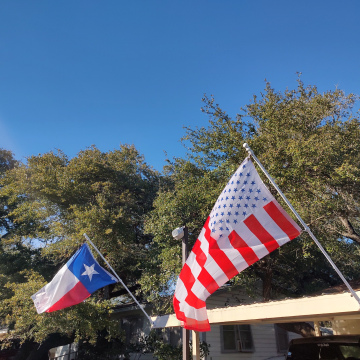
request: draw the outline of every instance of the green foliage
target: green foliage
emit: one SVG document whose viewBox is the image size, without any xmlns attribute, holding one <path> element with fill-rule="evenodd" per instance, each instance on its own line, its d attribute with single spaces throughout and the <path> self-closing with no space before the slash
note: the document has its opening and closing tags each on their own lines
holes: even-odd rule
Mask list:
<svg viewBox="0 0 360 360">
<path fill-rule="evenodd" d="M 151 353 L 158 360 L 182 360 L 182 346 L 174 346 L 164 341 L 161 334 L 155 330 L 152 330 L 147 336 L 143 336 L 136 344 L 132 344 L 130 353 L 134 353 L 139 355 L 135 358 L 140 360 L 143 354 Z M 202 359 L 209 355 L 209 351 L 210 345 L 202 341 L 200 344 L 200 358 Z M 133 355 L 133 357 L 137 355 Z"/>
<path fill-rule="evenodd" d="M 315 86 L 304 86 L 299 77 L 297 89 L 277 93 L 267 82 L 265 92 L 259 97 L 254 96 L 253 103 L 245 106 L 235 120 L 228 117 L 212 99 L 205 98 L 204 110 L 210 117 L 210 125 L 208 129 L 189 130 L 184 139 L 191 143 L 192 158 L 214 166 L 225 163 L 229 166 L 239 163 L 245 154 L 242 148 L 243 142 L 247 142 L 283 191 L 306 221 L 318 229 L 319 233 L 330 232 L 329 236 L 341 236 L 360 242 L 357 232 L 359 228 L 358 215 L 360 170 L 359 166 L 360 154 L 360 120 L 352 111 L 358 97 L 352 94 L 346 95 L 342 90 L 328 91 L 320 94 Z"/>
<path fill-rule="evenodd" d="M 104 360 L 108 359 L 110 360 L 117 359 L 120 355 L 124 359 L 129 359 L 129 351 L 128 346 L 126 346 L 125 338 L 126 338 L 124 333 L 121 333 L 119 337 L 115 338 L 111 338 L 106 336 L 107 335 L 106 331 L 102 331 L 100 336 L 98 336 L 95 343 L 91 343 L 87 341 L 82 339 L 79 343 L 78 352 L 78 359 L 95 360 L 101 359 Z"/>
<path fill-rule="evenodd" d="M 21 271 L 37 268 L 38 272 L 42 273 L 48 270 L 49 263 L 41 259 L 40 253 L 39 249 L 30 248 L 26 244 L 22 244 L 17 237 L 12 241 L 8 243 L 6 241 L 12 232 L 16 231 L 18 225 L 12 213 L 21 201 L 18 197 L 10 202 L 8 195 L 3 191 L 5 187 L 10 185 L 9 177 L 12 171 L 19 167 L 19 163 L 14 159 L 12 153 L 6 150 L 0 149 L 0 240 L 0 301 L 11 295 L 11 290 L 4 286 L 9 282 L 24 282 L 24 277 Z"/>
<path fill-rule="evenodd" d="M 173 346 L 163 341 L 161 335 L 154 330 L 152 330 L 149 335 L 142 337 L 136 344 L 132 344 L 132 352 L 138 354 L 138 358 L 140 359 L 142 354 L 151 353 L 155 356 L 157 360 L 182 360 L 182 347 L 178 346 Z"/>
<path fill-rule="evenodd" d="M 55 275 L 57 269 L 63 265 L 85 240 L 82 234 L 87 233 L 128 287 L 136 287 L 144 265 L 148 260 L 148 247 L 151 241 L 150 236 L 143 234 L 143 217 L 152 207 L 153 200 L 159 185 L 159 174 L 146 164 L 143 158 L 133 146 L 123 145 L 119 149 L 104 154 L 95 147 L 82 151 L 70 161 L 62 152 L 52 152 L 28 158 L 26 164 L 18 164 L 12 161 L 7 152 L 0 153 L 0 164 L 4 164 L 0 179 L 0 201 L 5 205 L 5 210 L 0 219 L 0 261 L 0 272 L 1 300 L 0 323 L 5 323 L 11 331 L 10 336 L 17 336 L 23 341 L 28 340 L 41 341 L 53 332 L 72 334 L 78 339 L 84 339 L 89 342 L 95 342 L 102 329 L 108 329 L 108 334 L 112 339 L 116 326 L 108 319 L 110 302 L 104 301 L 105 293 L 101 290 L 90 300 L 69 309 L 48 314 L 37 315 L 30 296 L 36 292 Z M 109 287 L 110 299 L 123 291 L 120 284 Z"/>
<path fill-rule="evenodd" d="M 209 126 L 198 129 L 188 128 L 183 140 L 188 147 L 189 157 L 169 162 L 162 176 L 148 166 L 134 147 L 125 145 L 111 152 L 103 153 L 95 147 L 82 151 L 71 160 L 60 151 L 30 157 L 26 164 L 16 163 L 10 151 L 0 150 L 0 323 L 9 325 L 10 335 L 25 340 L 41 341 L 54 331 L 85 340 L 90 349 L 106 333 L 107 338 L 121 346 L 121 339 L 109 317 L 109 304 L 101 290 L 90 300 L 72 308 L 49 314 L 37 315 L 29 297 L 44 285 L 84 241 L 83 234 L 87 233 L 129 287 L 142 287 L 137 296 L 144 296 L 162 311 L 172 311 L 171 297 L 176 279 L 181 269 L 181 242 L 171 238 L 172 229 L 185 225 L 189 228 L 189 248 L 193 245 L 218 196 L 229 178 L 246 155 L 242 145 L 247 142 L 296 209 L 318 238 L 348 280 L 358 279 L 360 275 L 360 221 L 358 213 L 360 206 L 360 118 L 354 110 L 359 97 L 337 90 L 320 93 L 315 86 L 305 86 L 299 76 L 297 88 L 277 93 L 267 82 L 264 92 L 257 96 L 233 119 L 222 110 L 212 97 L 204 97 L 203 112 L 209 116 Z M 259 279 L 263 280 L 265 299 L 281 294 L 297 297 L 341 282 L 311 240 L 304 234 L 237 275 L 230 283 L 245 286 L 250 292 Z M 177 356 L 163 345 L 159 346 L 159 356 Z M 118 296 L 122 290 L 119 285 L 110 287 L 110 297 Z"/>
<path fill-rule="evenodd" d="M 0 315 L 4 323 L 9 328 L 8 337 L 9 341 L 16 338 L 20 338 L 22 342 L 30 340 L 40 343 L 44 341 L 49 334 L 56 333 L 64 334 L 74 338 L 75 342 L 80 339 L 86 339 L 91 343 L 96 342 L 99 332 L 106 328 L 108 338 L 119 336 L 119 328 L 117 322 L 110 319 L 111 305 L 109 301 L 97 301 L 93 298 L 76 306 L 52 313 L 37 314 L 31 296 L 46 284 L 45 278 L 34 272 L 24 274 L 26 281 L 22 283 L 7 283 L 6 287 L 12 291 L 12 296 L 0 302 Z"/>
<path fill-rule="evenodd" d="M 19 226 L 2 242 L 12 244 L 20 241 L 27 243 L 42 242 L 45 246 L 42 250 L 42 254 L 52 259 L 57 263 L 64 262 L 84 241 L 83 233 L 87 233 L 107 258 L 129 283 L 135 282 L 139 275 L 138 265 L 146 259 L 146 247 L 150 240 L 148 236 L 142 235 L 143 217 L 150 209 L 158 186 L 158 174 L 146 165 L 136 149 L 130 146 L 122 146 L 120 150 L 102 154 L 96 147 L 80 152 L 78 156 L 70 160 L 61 152 L 57 154 L 51 153 L 30 157 L 27 163 L 13 170 L 0 192 L 8 197 L 8 203 L 17 205 L 9 214 Z"/>
<path fill-rule="evenodd" d="M 360 225 L 358 211 L 360 204 L 360 118 L 353 110 L 359 98 L 353 94 L 346 95 L 342 90 L 319 92 L 316 86 L 305 86 L 299 76 L 297 89 L 277 93 L 267 82 L 264 93 L 254 97 L 252 102 L 242 108 L 234 120 L 216 104 L 214 98 L 204 97 L 203 112 L 209 116 L 209 126 L 195 129 L 188 128 L 183 140 L 188 149 L 188 160 L 177 159 L 169 166 L 172 185 L 169 189 L 162 189 L 154 203 L 154 209 L 148 216 L 145 229 L 154 235 L 154 260 L 149 270 L 143 274 L 144 283 L 154 283 L 163 288 L 163 293 L 171 293 L 177 275 L 181 269 L 180 244 L 171 238 L 171 230 L 185 224 L 189 225 L 191 244 L 196 239 L 217 198 L 230 176 L 247 155 L 242 146 L 246 141 L 296 209 L 318 238 L 348 280 L 358 279 L 360 275 Z M 253 265 L 230 281 L 250 288 L 261 278 L 267 287 L 263 292 L 266 299 L 282 294 L 293 296 L 305 294 L 337 284 L 341 281 L 312 241 L 305 233 L 300 237 Z M 149 299 L 157 298 L 148 284 Z M 171 302 L 162 304 L 171 311 Z M 259 171 L 265 183 L 269 183 Z M 274 189 L 269 185 L 270 190 L 275 193 Z"/>
<path fill-rule="evenodd" d="M 144 231 L 153 235 L 153 241 L 150 248 L 151 260 L 143 273 L 141 281 L 142 290 L 147 293 L 150 301 L 163 308 L 162 310 L 168 309 L 171 299 L 164 296 L 172 293 L 171 287 L 181 269 L 181 241 L 174 239 L 171 234 L 174 229 L 180 226 L 187 225 L 189 232 L 189 249 L 193 245 L 205 219 L 208 215 L 208 210 L 214 200 L 215 195 L 219 190 L 215 185 L 223 174 L 219 173 L 216 174 L 208 170 L 178 159 L 169 167 L 167 176 L 170 180 L 166 188 L 162 188 L 154 202 L 154 209 L 146 218 Z"/>
</svg>

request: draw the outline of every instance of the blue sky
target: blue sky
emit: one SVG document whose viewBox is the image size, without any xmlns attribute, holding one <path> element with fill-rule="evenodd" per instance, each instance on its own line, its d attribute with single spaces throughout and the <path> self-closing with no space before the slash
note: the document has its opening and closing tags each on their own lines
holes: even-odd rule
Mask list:
<svg viewBox="0 0 360 360">
<path fill-rule="evenodd" d="M 200 112 L 202 94 L 212 94 L 223 109 L 233 116 L 257 94 L 263 90 L 265 77 L 278 90 L 296 87 L 296 72 L 301 72 L 304 83 L 317 85 L 320 90 L 334 90 L 337 85 L 347 93 L 359 93 L 360 68 L 359 64 L 360 52 L 360 0 L 335 1 L 331 0 L 250 0 L 135 0 L 131 1 L 113 0 L 16 1 L 2 0 L 0 4 L 0 147 L 12 150 L 18 160 L 59 148 L 71 157 L 93 144 L 103 151 L 118 149 L 120 143 L 134 144 L 149 164 L 160 170 L 164 164 L 165 150 L 170 158 L 185 155 L 179 140 L 184 133 L 183 126 L 196 127 L 207 126 L 208 117 Z"/>
</svg>

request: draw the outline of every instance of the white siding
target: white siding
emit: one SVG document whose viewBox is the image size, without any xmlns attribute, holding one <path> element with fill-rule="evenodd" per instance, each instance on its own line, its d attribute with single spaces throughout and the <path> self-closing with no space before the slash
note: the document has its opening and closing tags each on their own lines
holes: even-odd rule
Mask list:
<svg viewBox="0 0 360 360">
<path fill-rule="evenodd" d="M 274 324 L 265 324 L 259 325 L 251 325 L 254 347 L 254 352 L 250 353 L 241 352 L 231 353 L 221 353 L 220 325 L 211 325 L 211 331 L 206 333 L 206 340 L 209 345 L 210 343 L 210 353 L 206 360 L 231 360 L 240 359 L 263 360 L 272 357 L 281 357 L 282 354 L 277 353 L 277 349 L 275 333 Z M 289 333 L 289 340 L 295 337 L 299 337 L 295 334 Z"/>
<path fill-rule="evenodd" d="M 242 360 L 263 360 L 275 357 L 272 360 L 284 358 L 281 353 L 277 353 L 277 345 L 274 324 L 250 324 L 253 338 L 254 351 L 249 353 L 244 352 L 224 353 L 221 352 L 221 338 L 220 325 L 211 325 L 211 332 L 200 333 L 200 338 L 206 341 L 210 346 L 210 353 L 205 360 Z M 208 309 L 220 308 L 237 306 L 241 304 L 251 304 L 261 300 L 261 296 L 260 292 L 261 288 L 260 285 L 256 297 L 251 297 L 242 290 L 237 290 L 233 289 L 229 291 L 225 288 L 220 289 L 213 294 L 207 299 L 206 304 Z M 137 335 L 148 334 L 150 330 L 148 321 L 144 317 L 142 332 Z M 154 360 L 152 354 L 141 354 L 141 360 Z M 300 336 L 289 332 L 288 335 L 289 341 Z M 139 354 L 132 354 L 131 359 L 138 359 Z M 168 339 L 165 335 L 164 340 Z"/>
</svg>

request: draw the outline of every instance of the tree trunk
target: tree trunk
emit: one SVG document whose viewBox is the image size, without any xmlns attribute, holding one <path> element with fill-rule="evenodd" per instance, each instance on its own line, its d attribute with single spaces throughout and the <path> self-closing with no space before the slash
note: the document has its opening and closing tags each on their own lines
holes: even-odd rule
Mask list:
<svg viewBox="0 0 360 360">
<path fill-rule="evenodd" d="M 272 281 L 273 275 L 272 266 L 271 268 L 272 262 L 270 256 L 266 256 L 264 260 L 264 267 L 263 265 L 264 274 L 262 278 L 263 284 L 263 297 L 264 301 L 268 301 L 271 299 Z"/>
</svg>

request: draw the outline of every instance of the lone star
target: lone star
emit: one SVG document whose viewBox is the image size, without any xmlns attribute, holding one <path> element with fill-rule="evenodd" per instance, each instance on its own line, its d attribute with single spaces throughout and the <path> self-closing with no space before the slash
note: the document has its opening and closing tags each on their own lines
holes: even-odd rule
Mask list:
<svg viewBox="0 0 360 360">
<path fill-rule="evenodd" d="M 85 269 L 86 269 L 84 273 L 80 274 L 83 275 L 88 275 L 91 282 L 92 278 L 92 276 L 95 274 L 100 274 L 94 269 L 95 263 L 91 266 L 90 267 L 85 264 L 84 265 Z"/>
</svg>

